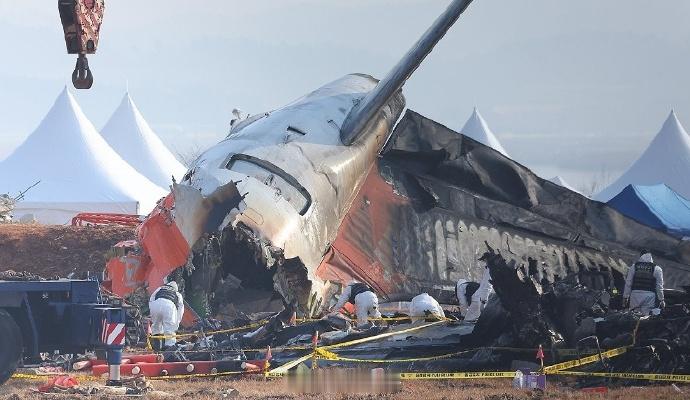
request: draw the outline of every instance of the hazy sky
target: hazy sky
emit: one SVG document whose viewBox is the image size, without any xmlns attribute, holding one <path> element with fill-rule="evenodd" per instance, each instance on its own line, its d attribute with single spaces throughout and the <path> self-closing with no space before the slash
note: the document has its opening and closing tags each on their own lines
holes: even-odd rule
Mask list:
<svg viewBox="0 0 690 400">
<path fill-rule="evenodd" d="M 455 129 L 460 129 L 476 104 L 511 156 L 547 178 L 560 173 L 576 187 L 605 170 L 613 179 L 639 156 L 673 107 L 687 128 L 690 124 L 690 0 L 476 0 L 404 88 L 409 107 Z M 206 147 L 223 138 L 234 106 L 252 114 L 276 108 L 346 73 L 364 72 L 381 78 L 450 1 L 432 0 L 106 0 L 106 14 L 97 55 L 89 57 L 96 81 L 93 90 L 76 92 L 77 100 L 98 129 L 102 127 L 121 99 L 128 80 L 130 92 L 147 120 L 173 150 L 185 151 L 194 146 Z M 36 127 L 70 76 L 76 59 L 66 54 L 55 0 L 0 0 L 0 35 L 3 53 L 0 73 L 0 158 L 7 155 Z"/>
</svg>

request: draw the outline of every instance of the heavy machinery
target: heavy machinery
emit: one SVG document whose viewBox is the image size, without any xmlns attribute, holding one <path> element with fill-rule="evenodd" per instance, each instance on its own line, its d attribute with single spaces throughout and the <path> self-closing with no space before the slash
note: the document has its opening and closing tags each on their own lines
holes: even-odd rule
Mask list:
<svg viewBox="0 0 690 400">
<path fill-rule="evenodd" d="M 88 64 L 86 54 L 94 54 L 97 48 L 104 10 L 104 0 L 58 0 L 58 8 L 63 28 L 67 50 L 69 54 L 78 54 L 75 70 L 72 75 L 72 81 L 75 88 L 80 89 L 90 89 L 93 83 L 93 76 Z"/>
<path fill-rule="evenodd" d="M 62 354 L 72 354 L 83 353 L 87 350 L 105 349 L 111 346 L 124 346 L 127 333 L 128 325 L 126 309 L 121 305 L 105 302 L 98 282 L 89 280 L 55 280 L 53 281 L 0 281 L 0 385 L 10 378 L 23 359 L 38 360 L 40 353 L 51 353 L 58 351 Z"/>
</svg>

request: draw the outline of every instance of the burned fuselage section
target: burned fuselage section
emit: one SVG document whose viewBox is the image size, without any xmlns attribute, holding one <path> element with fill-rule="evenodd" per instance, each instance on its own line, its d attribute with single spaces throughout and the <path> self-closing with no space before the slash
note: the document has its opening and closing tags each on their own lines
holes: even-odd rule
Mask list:
<svg viewBox="0 0 690 400">
<path fill-rule="evenodd" d="M 349 75 L 319 89 L 283 108 L 247 119 L 235 125 L 227 138 L 201 155 L 178 186 L 192 188 L 203 196 L 208 196 L 220 187 L 233 183 L 244 197 L 242 206 L 222 216 L 222 221 L 198 237 L 202 243 L 190 242 L 195 254 L 192 261 L 194 268 L 190 278 L 195 291 L 216 292 L 220 288 L 223 293 L 232 288 L 264 293 L 266 305 L 274 302 L 277 293 L 285 303 L 293 305 L 302 313 L 309 315 L 321 310 L 329 288 L 324 281 L 317 279 L 315 271 L 336 235 L 338 228 L 369 169 L 390 133 L 404 106 L 404 100 L 400 92 L 390 100 L 356 143 L 345 147 L 339 138 L 340 127 L 349 112 L 378 82 L 366 75 Z M 200 220 L 175 221 L 183 232 L 188 225 L 199 226 Z"/>
<path fill-rule="evenodd" d="M 377 157 L 403 101 L 400 96 L 381 117 L 371 135 L 350 147 L 339 144 L 337 127 L 348 111 L 342 107 L 353 104 L 376 81 L 356 74 L 330 84 L 282 110 L 252 118 L 237 125 L 228 138 L 202 155 L 169 196 L 138 230 L 146 258 L 136 260 L 148 276 L 150 288 L 176 268 L 184 266 L 185 296 L 195 310 L 210 311 L 231 317 L 237 312 L 276 312 L 288 306 L 307 316 L 323 311 L 340 287 L 353 279 L 368 283 L 385 300 L 407 300 L 425 291 L 444 303 L 455 303 L 453 289 L 458 278 L 480 278 L 485 263 L 479 259 L 488 245 L 510 258 L 522 260 L 544 283 L 572 275 L 596 290 L 621 288 L 626 267 L 635 259 L 637 249 L 645 247 L 657 254 L 671 288 L 688 284 L 688 254 L 683 242 L 624 217 L 610 208 L 536 177 L 531 171 L 495 151 L 410 111 L 398 124 L 381 154 Z M 122 276 L 131 277 L 134 263 L 126 261 Z M 175 240 L 166 239 L 166 229 L 178 232 Z M 287 117 L 301 113 L 307 117 L 295 120 Z"/>
<path fill-rule="evenodd" d="M 335 280 L 350 276 L 365 281 L 390 300 L 408 300 L 415 295 L 425 291 L 452 303 L 454 283 L 460 278 L 480 279 L 485 263 L 478 260 L 486 250 L 486 244 L 504 254 L 521 260 L 539 273 L 539 279 L 548 281 L 574 274 L 597 289 L 622 289 L 623 275 L 641 248 L 651 249 L 664 267 L 669 285 L 680 287 L 690 281 L 686 243 L 638 223 L 603 205 L 540 178 L 529 170 L 492 149 L 447 128 L 409 110 L 396 128 L 380 157 L 370 171 L 317 274 L 324 279 Z"/>
</svg>

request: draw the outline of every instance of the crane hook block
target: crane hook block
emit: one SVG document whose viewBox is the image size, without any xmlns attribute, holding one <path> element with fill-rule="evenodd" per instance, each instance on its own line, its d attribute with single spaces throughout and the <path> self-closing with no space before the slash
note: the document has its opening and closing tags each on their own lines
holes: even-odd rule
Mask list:
<svg viewBox="0 0 690 400">
<path fill-rule="evenodd" d="M 68 54 L 78 54 L 78 59 L 71 79 L 76 89 L 87 89 L 91 87 L 93 82 L 93 76 L 88 66 L 87 54 L 94 54 L 97 48 L 104 11 L 104 0 L 58 0 L 58 7 L 63 29 Z"/>
</svg>

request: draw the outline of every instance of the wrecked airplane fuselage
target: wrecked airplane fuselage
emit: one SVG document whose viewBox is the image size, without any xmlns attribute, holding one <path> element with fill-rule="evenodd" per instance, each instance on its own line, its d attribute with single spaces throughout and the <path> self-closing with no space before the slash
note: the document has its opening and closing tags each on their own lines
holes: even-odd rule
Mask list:
<svg viewBox="0 0 690 400">
<path fill-rule="evenodd" d="M 690 245 L 635 222 L 601 204 L 547 182 L 519 164 L 482 145 L 411 111 L 393 128 L 404 108 L 402 85 L 469 4 L 470 0 L 456 0 L 380 83 L 368 75 L 347 75 L 280 109 L 251 117 L 234 125 L 227 138 L 204 153 L 138 229 L 138 241 L 118 244 L 107 266 L 113 292 L 123 296 L 146 284 L 151 292 L 174 270 L 181 271 L 186 297 L 198 311 L 225 304 L 241 311 L 275 311 L 288 304 L 308 316 L 323 310 L 338 288 L 353 278 L 367 283 L 387 300 L 408 300 L 424 290 L 443 302 L 451 302 L 457 278 L 479 278 L 483 265 L 477 262 L 487 243 L 500 251 L 532 264 L 545 265 L 544 279 L 576 273 L 600 282 L 608 288 L 620 286 L 623 274 L 639 248 L 645 247 L 660 255 L 670 278 L 678 284 L 689 281 Z"/>
<path fill-rule="evenodd" d="M 340 127 L 348 114 L 378 82 L 373 78 L 365 75 L 348 75 L 317 90 L 283 108 L 255 116 L 234 126 L 227 138 L 201 155 L 195 162 L 179 184 L 174 185 L 172 193 L 145 222 L 139 230 L 139 242 L 161 272 L 153 279 L 145 279 L 154 288 L 172 269 L 185 265 L 188 258 L 170 258 L 171 253 L 188 254 L 193 249 L 192 265 L 203 268 L 191 273 L 190 280 L 193 291 L 214 292 L 225 279 L 242 281 L 238 288 L 262 292 L 268 301 L 276 290 L 287 303 L 295 304 L 304 315 L 320 311 L 328 287 L 314 273 L 337 233 L 337 229 L 363 180 L 404 108 L 404 98 L 398 91 L 354 144 L 345 147 L 340 140 Z M 141 236 L 162 235 L 160 230 L 151 228 L 159 210 L 165 210 L 173 226 L 168 226 L 176 240 L 160 240 Z M 211 249 L 207 244 L 211 239 L 220 243 Z M 110 276 L 133 276 L 129 273 L 110 273 Z M 209 263 L 208 251 L 213 252 L 213 261 Z M 171 244 L 175 249 L 159 250 Z M 232 195 L 219 195 L 224 191 Z M 245 200 L 240 202 L 240 192 Z"/>
<path fill-rule="evenodd" d="M 281 295 L 283 302 L 295 306 L 304 314 L 311 314 L 323 308 L 328 285 L 316 276 L 316 272 L 360 186 L 404 108 L 403 85 L 470 4 L 473 0 L 454 0 L 381 82 L 362 74 L 348 75 L 319 89 L 283 108 L 254 116 L 235 125 L 226 139 L 210 149 L 197 160 L 181 182 L 139 228 L 138 243 L 119 244 L 107 267 L 112 289 L 123 296 L 145 282 L 151 291 L 171 270 L 184 266 L 192 274 L 190 296 L 217 290 L 220 272 L 221 285 L 236 289 L 253 289 L 272 295 L 274 289 Z M 246 195 L 244 203 L 240 205 L 238 194 L 231 201 L 217 194 L 226 190 Z M 180 194 L 189 192 L 197 189 L 201 197 L 189 196 L 183 206 Z M 203 294 L 196 309 L 206 307 L 209 299 Z M 238 203 L 237 211 L 229 211 L 226 206 Z M 208 199 L 222 198 L 208 205 Z M 185 261 L 181 255 L 192 253 Z M 196 215 L 210 217 L 210 222 Z"/>
<path fill-rule="evenodd" d="M 404 99 L 399 91 L 382 110 L 375 121 L 354 145 L 342 145 L 339 137 L 340 127 L 351 109 L 378 83 L 375 79 L 364 75 L 349 75 L 319 89 L 283 108 L 257 116 L 236 125 L 226 139 L 200 156 L 180 183 L 198 189 L 203 196 L 210 196 L 217 188 L 236 182 L 237 189 L 246 197 L 243 206 L 227 215 L 222 224 L 216 227 L 218 231 L 233 230 L 225 235 L 241 236 L 241 240 L 225 241 L 220 254 L 236 254 L 231 260 L 220 260 L 226 272 L 244 281 L 253 275 L 269 270 L 275 275 L 273 280 L 264 280 L 264 289 L 271 293 L 275 281 L 275 288 L 288 303 L 297 303 L 302 312 L 312 312 L 319 308 L 324 286 L 313 274 L 335 236 L 337 229 L 363 180 L 404 107 Z M 257 257 L 244 258 L 229 246 L 243 246 L 243 250 Z M 195 219 L 181 224 L 200 224 Z"/>
</svg>

